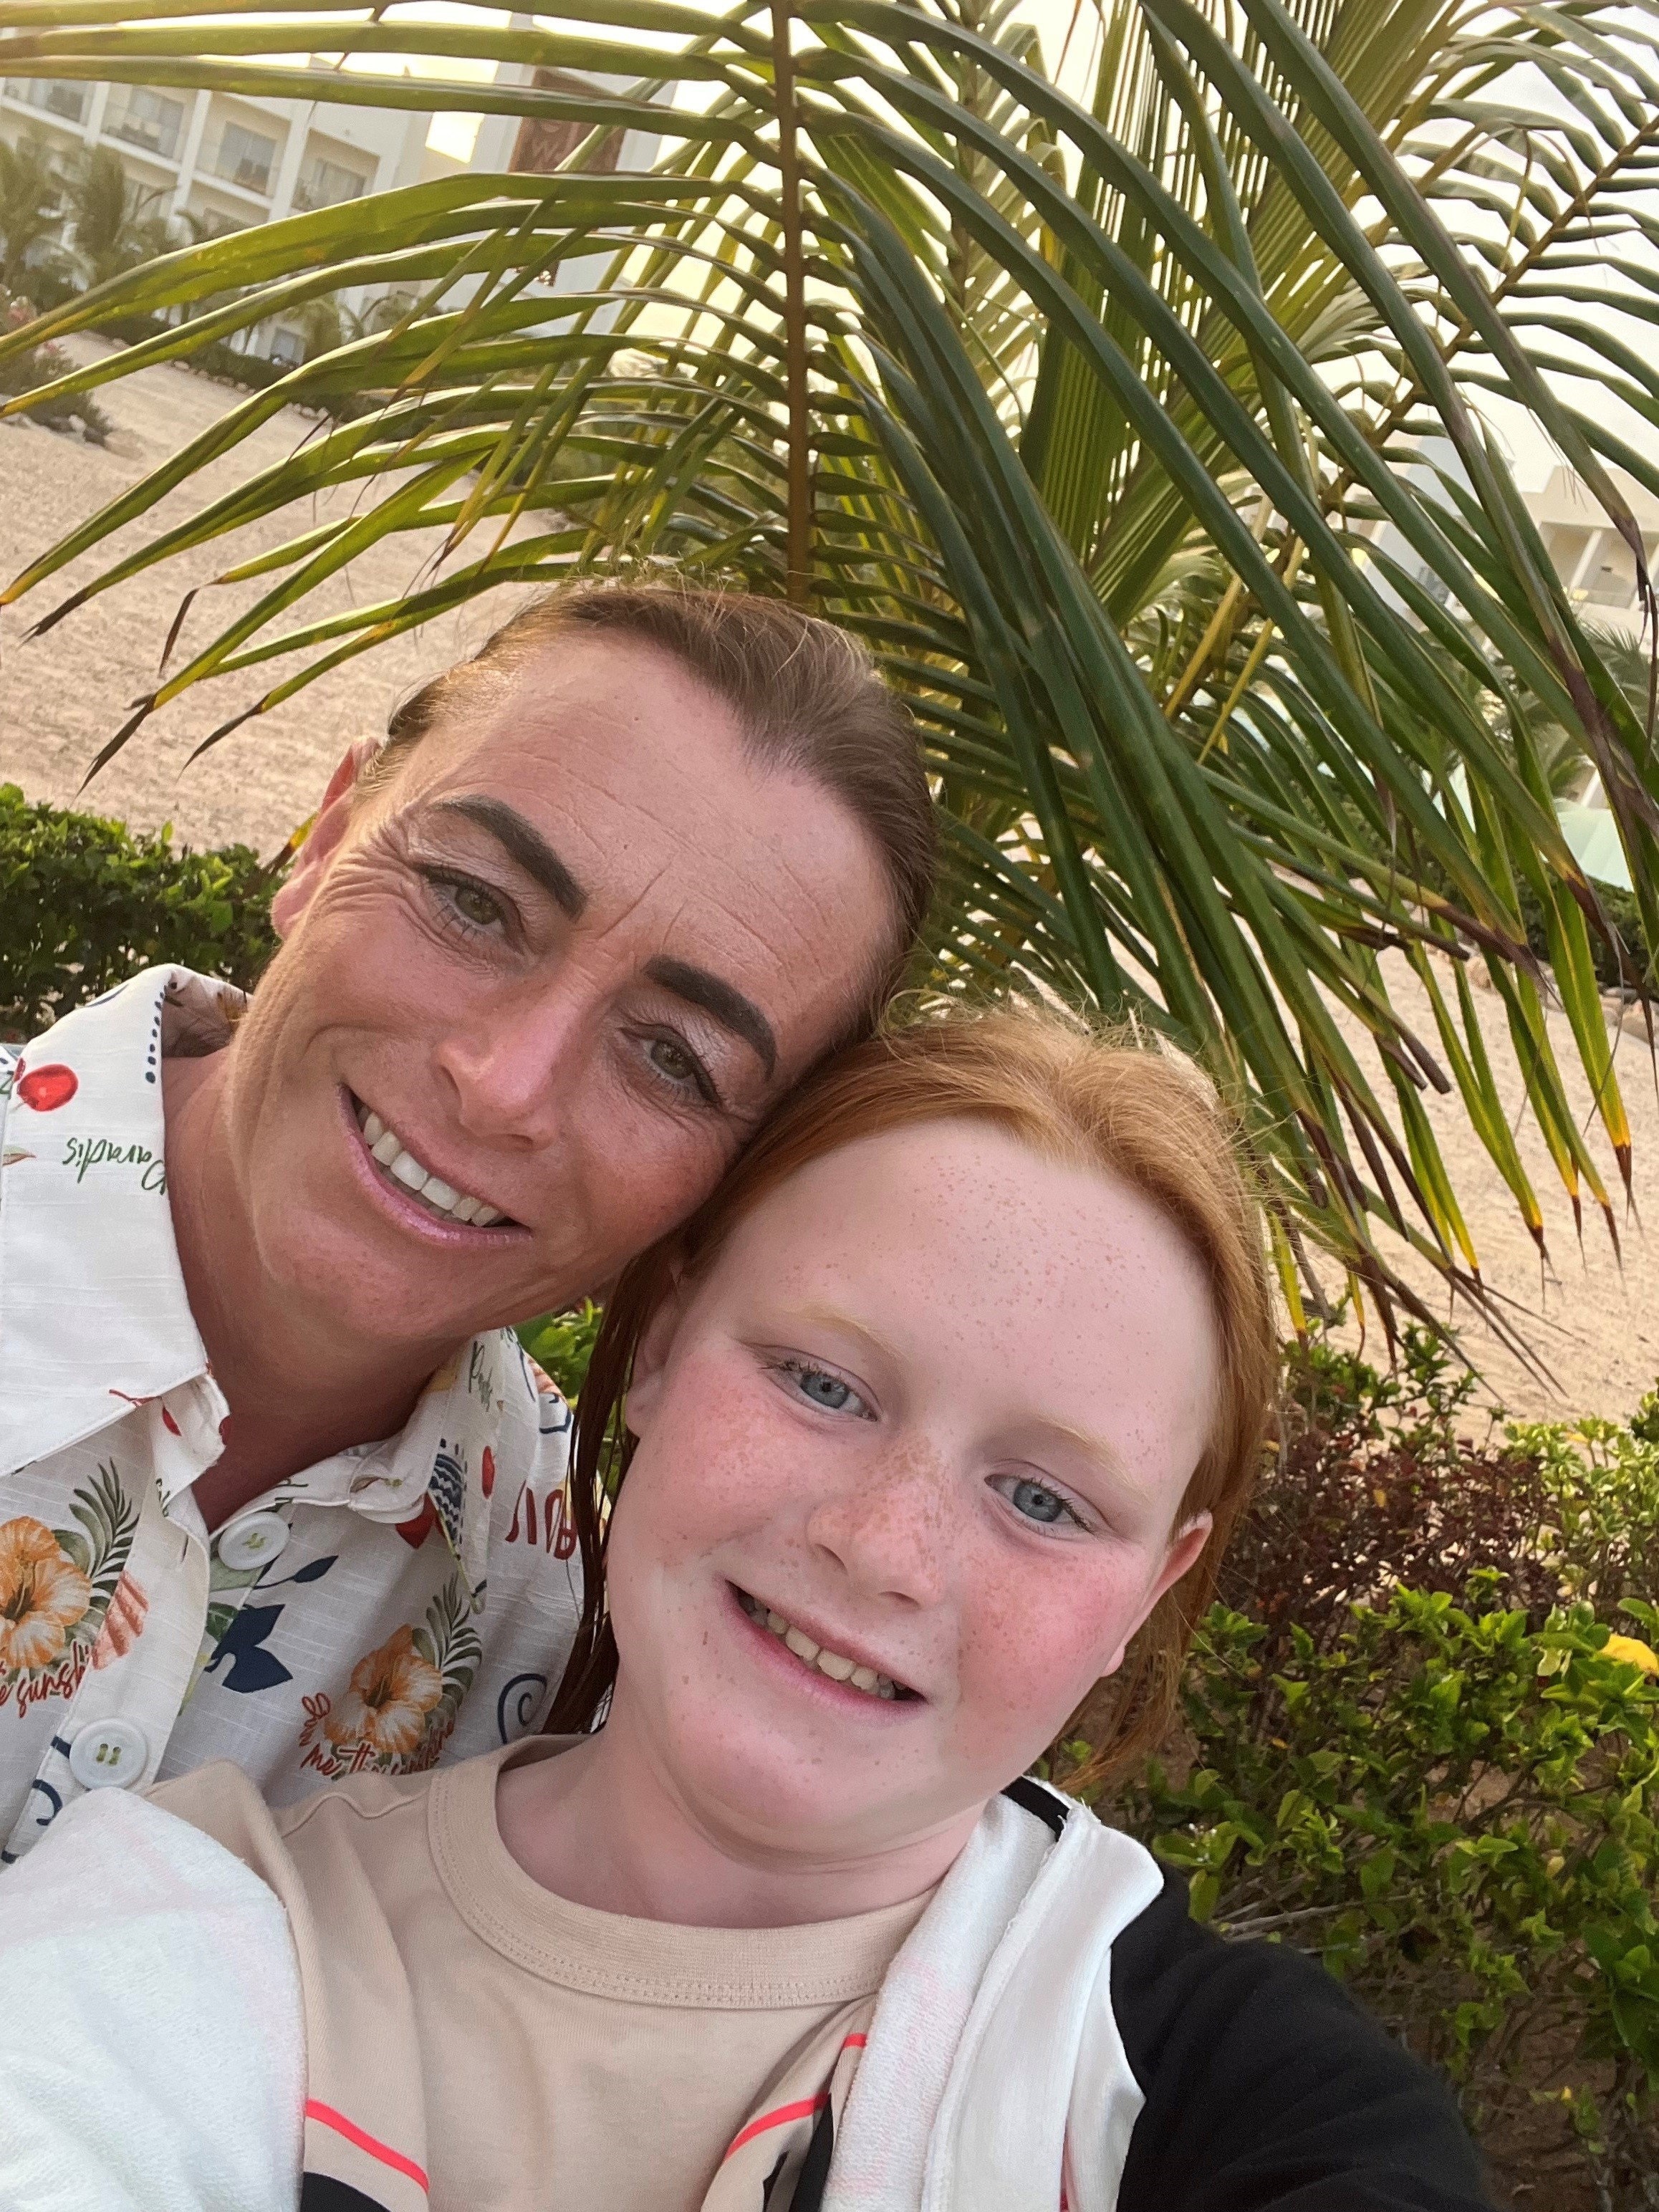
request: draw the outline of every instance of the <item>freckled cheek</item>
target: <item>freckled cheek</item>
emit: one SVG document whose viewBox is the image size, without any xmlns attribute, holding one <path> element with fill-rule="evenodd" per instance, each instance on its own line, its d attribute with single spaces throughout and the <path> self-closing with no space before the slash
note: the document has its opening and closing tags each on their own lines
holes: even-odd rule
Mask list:
<svg viewBox="0 0 1659 2212">
<path fill-rule="evenodd" d="M 781 1436 L 751 1390 L 714 1381 L 704 1375 L 684 1376 L 661 1404 L 645 1448 L 649 1462 L 638 1468 L 648 1483 L 635 1500 L 653 1532 L 653 1548 L 696 1555 L 723 1541 L 766 1530 L 773 1523 L 799 1517 L 799 1504 L 811 1479 L 800 1463 L 799 1445 Z"/>
<path fill-rule="evenodd" d="M 1005 1562 L 1002 1571 L 981 1583 L 978 1596 L 963 1608 L 958 1674 L 963 1722 L 969 1744 L 1046 1740 L 1093 1686 L 1133 1613 L 1134 1592 L 1120 1573 L 1009 1572 Z"/>
</svg>

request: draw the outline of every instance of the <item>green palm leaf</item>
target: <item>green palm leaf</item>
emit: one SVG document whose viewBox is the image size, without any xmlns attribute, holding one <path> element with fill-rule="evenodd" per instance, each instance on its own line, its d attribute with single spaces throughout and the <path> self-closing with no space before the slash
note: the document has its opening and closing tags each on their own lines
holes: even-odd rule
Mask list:
<svg viewBox="0 0 1659 2212">
<path fill-rule="evenodd" d="M 1490 969 L 1538 1125 L 1569 1193 L 1612 1205 L 1571 1109 L 1542 1010 L 1556 989 L 1626 1182 L 1631 1151 L 1590 959 L 1605 917 L 1559 831 L 1534 725 L 1595 761 L 1622 835 L 1650 942 L 1659 944 L 1659 790 L 1646 722 L 1557 579 L 1480 413 L 1490 392 L 1521 403 L 1555 441 L 1646 568 L 1609 461 L 1659 485 L 1607 422 L 1600 387 L 1659 422 L 1659 378 L 1640 332 L 1659 317 L 1659 258 L 1644 191 L 1659 164 L 1659 58 L 1649 15 L 1613 0 L 1462 8 L 1382 0 L 1098 0 L 1098 58 L 1086 100 L 1061 90 L 1010 0 L 810 0 L 713 12 L 651 0 L 580 0 L 529 25 L 503 6 L 461 24 L 258 0 L 228 19 L 208 0 L 0 0 L 0 56 L 8 74 L 139 81 L 548 118 L 659 134 L 649 173 L 587 173 L 583 146 L 556 175 L 465 176 L 267 226 L 149 262 L 41 319 L 27 343 L 143 313 L 176 326 L 63 380 L 76 392 L 363 283 L 403 302 L 395 320 L 298 368 L 27 564 L 0 599 L 31 598 L 295 399 L 330 409 L 334 427 L 41 609 L 51 623 L 145 568 L 222 539 L 224 580 L 260 580 L 258 600 L 167 673 L 108 750 L 167 701 L 205 681 L 229 689 L 219 738 L 385 637 L 492 589 L 656 561 L 805 599 L 863 635 L 916 707 L 946 824 L 945 888 L 927 940 L 936 981 L 1051 991 L 1173 1036 L 1202 1055 L 1253 1133 L 1289 1292 L 1311 1239 L 1391 1308 L 1425 1312 L 1388 1255 L 1401 1238 L 1504 1328 L 1421 1096 L 1453 1091 L 1540 1243 L 1543 1219 L 1499 1101 L 1465 970 Z M 317 617 L 309 594 L 371 543 L 438 526 L 448 556 L 406 599 Z M 297 69 L 304 52 L 521 64 L 525 84 Z M 1429 1003 L 1433 1038 L 1414 1035 L 1389 994 L 1401 955 Z M 288 542 L 249 559 L 237 532 L 293 508 Z M 1526 951 L 1521 888 L 1544 914 L 1553 978 Z M 308 501 L 342 483 L 359 487 L 349 520 L 315 525 Z M 1382 1090 L 1349 1040 L 1372 1040 Z M 586 71 L 629 88 L 571 88 Z"/>
</svg>

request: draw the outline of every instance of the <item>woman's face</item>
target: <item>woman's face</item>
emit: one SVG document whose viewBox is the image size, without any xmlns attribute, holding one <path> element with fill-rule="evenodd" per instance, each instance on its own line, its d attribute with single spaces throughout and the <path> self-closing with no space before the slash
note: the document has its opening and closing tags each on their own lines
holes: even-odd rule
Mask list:
<svg viewBox="0 0 1659 2212">
<path fill-rule="evenodd" d="M 615 1513 L 608 1575 L 621 1665 L 611 1720 L 641 1735 L 663 1782 L 708 1833 L 787 1863 L 836 1863 L 970 1825 L 988 1797 L 1030 1765 L 1204 1543 L 1208 1521 L 1177 1529 L 1174 1517 L 1206 1440 L 1217 1382 L 1210 1301 L 1199 1263 L 1168 1222 L 1130 1188 L 1098 1173 L 1046 1161 L 992 1126 L 952 1120 L 865 1139 L 809 1165 L 751 1212 L 679 1312 L 660 1315 L 643 1350 L 628 1410 L 639 1446 Z"/>
<path fill-rule="evenodd" d="M 483 691 L 421 744 L 383 789 L 326 809 L 277 909 L 286 941 L 240 1025 L 225 1087 L 243 1244 L 263 1279 L 360 1339 L 441 1344 L 594 1289 L 705 1196 L 760 1117 L 844 1026 L 890 934 L 892 904 L 872 840 L 823 788 L 747 758 L 732 712 L 665 654 L 623 639 L 559 639 L 505 691 Z"/>
</svg>

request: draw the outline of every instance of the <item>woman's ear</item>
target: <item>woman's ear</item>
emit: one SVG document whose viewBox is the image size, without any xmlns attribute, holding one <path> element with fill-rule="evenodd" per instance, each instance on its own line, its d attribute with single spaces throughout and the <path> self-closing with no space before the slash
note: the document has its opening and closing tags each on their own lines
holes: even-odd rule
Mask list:
<svg viewBox="0 0 1659 2212">
<path fill-rule="evenodd" d="M 1172 1538 L 1162 1569 L 1148 1589 L 1142 1606 L 1107 1664 L 1101 1670 L 1103 1676 L 1115 1674 L 1123 1664 L 1128 1644 L 1142 1626 L 1163 1595 L 1195 1565 L 1213 1530 L 1212 1515 L 1206 1511 L 1192 1517 Z"/>
<path fill-rule="evenodd" d="M 644 1436 L 659 1401 L 671 1352 L 687 1301 L 687 1286 L 683 1278 L 676 1278 L 672 1286 L 659 1303 L 641 1338 L 635 1354 L 624 1409 L 624 1421 L 629 1431 L 637 1437 Z"/>
<path fill-rule="evenodd" d="M 273 928 L 279 938 L 288 937 L 319 885 L 327 866 L 350 824 L 353 793 L 364 768 L 380 748 L 381 740 L 364 738 L 349 746 L 331 776 L 321 803 L 283 880 L 272 898 L 270 912 Z"/>
</svg>

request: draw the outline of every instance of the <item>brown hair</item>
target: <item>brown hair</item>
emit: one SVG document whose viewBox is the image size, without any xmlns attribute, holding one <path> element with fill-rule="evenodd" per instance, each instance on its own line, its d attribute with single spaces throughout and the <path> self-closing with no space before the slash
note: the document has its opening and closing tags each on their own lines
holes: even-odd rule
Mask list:
<svg viewBox="0 0 1659 2212">
<path fill-rule="evenodd" d="M 896 986 L 931 899 L 937 851 L 933 813 L 915 726 L 907 707 L 880 676 L 862 642 L 836 626 L 779 599 L 705 589 L 668 579 L 646 585 L 587 580 L 547 592 L 496 629 L 473 656 L 422 684 L 390 717 L 387 739 L 360 779 L 365 789 L 382 782 L 443 718 L 492 681 L 510 681 L 551 641 L 572 633 L 623 637 L 655 647 L 677 661 L 734 713 L 750 757 L 767 767 L 805 775 L 837 799 L 878 848 L 894 908 L 892 936 L 859 1026 L 868 1028 Z"/>
<path fill-rule="evenodd" d="M 1109 1741 L 1071 1784 L 1085 1787 L 1156 1743 L 1167 1728 L 1190 1634 L 1212 1600 L 1219 1557 L 1251 1491 L 1274 1397 L 1279 1344 L 1259 1207 L 1252 1197 L 1236 1130 L 1204 1077 L 1180 1056 L 1115 1036 L 1099 1036 L 1059 1012 L 1006 1008 L 976 1013 L 949 1012 L 846 1048 L 786 1101 L 698 1212 L 627 1267 L 609 1302 L 576 1411 L 571 1492 L 585 1578 L 583 1620 L 547 1725 L 560 1731 L 587 1727 L 616 1674 L 617 1655 L 604 1601 L 605 1498 L 624 1480 L 635 1443 L 624 1428 L 624 1400 L 635 1350 L 665 1296 L 708 1272 L 737 1224 L 784 1181 L 818 1157 L 884 1130 L 945 1118 L 988 1120 L 1047 1155 L 1117 1176 L 1158 1207 L 1200 1261 L 1207 1280 L 1218 1347 L 1216 1396 L 1207 1441 L 1183 1495 L 1176 1525 L 1208 1511 L 1215 1528 L 1196 1565 L 1162 1598 L 1133 1644 L 1120 1681 Z"/>
</svg>

